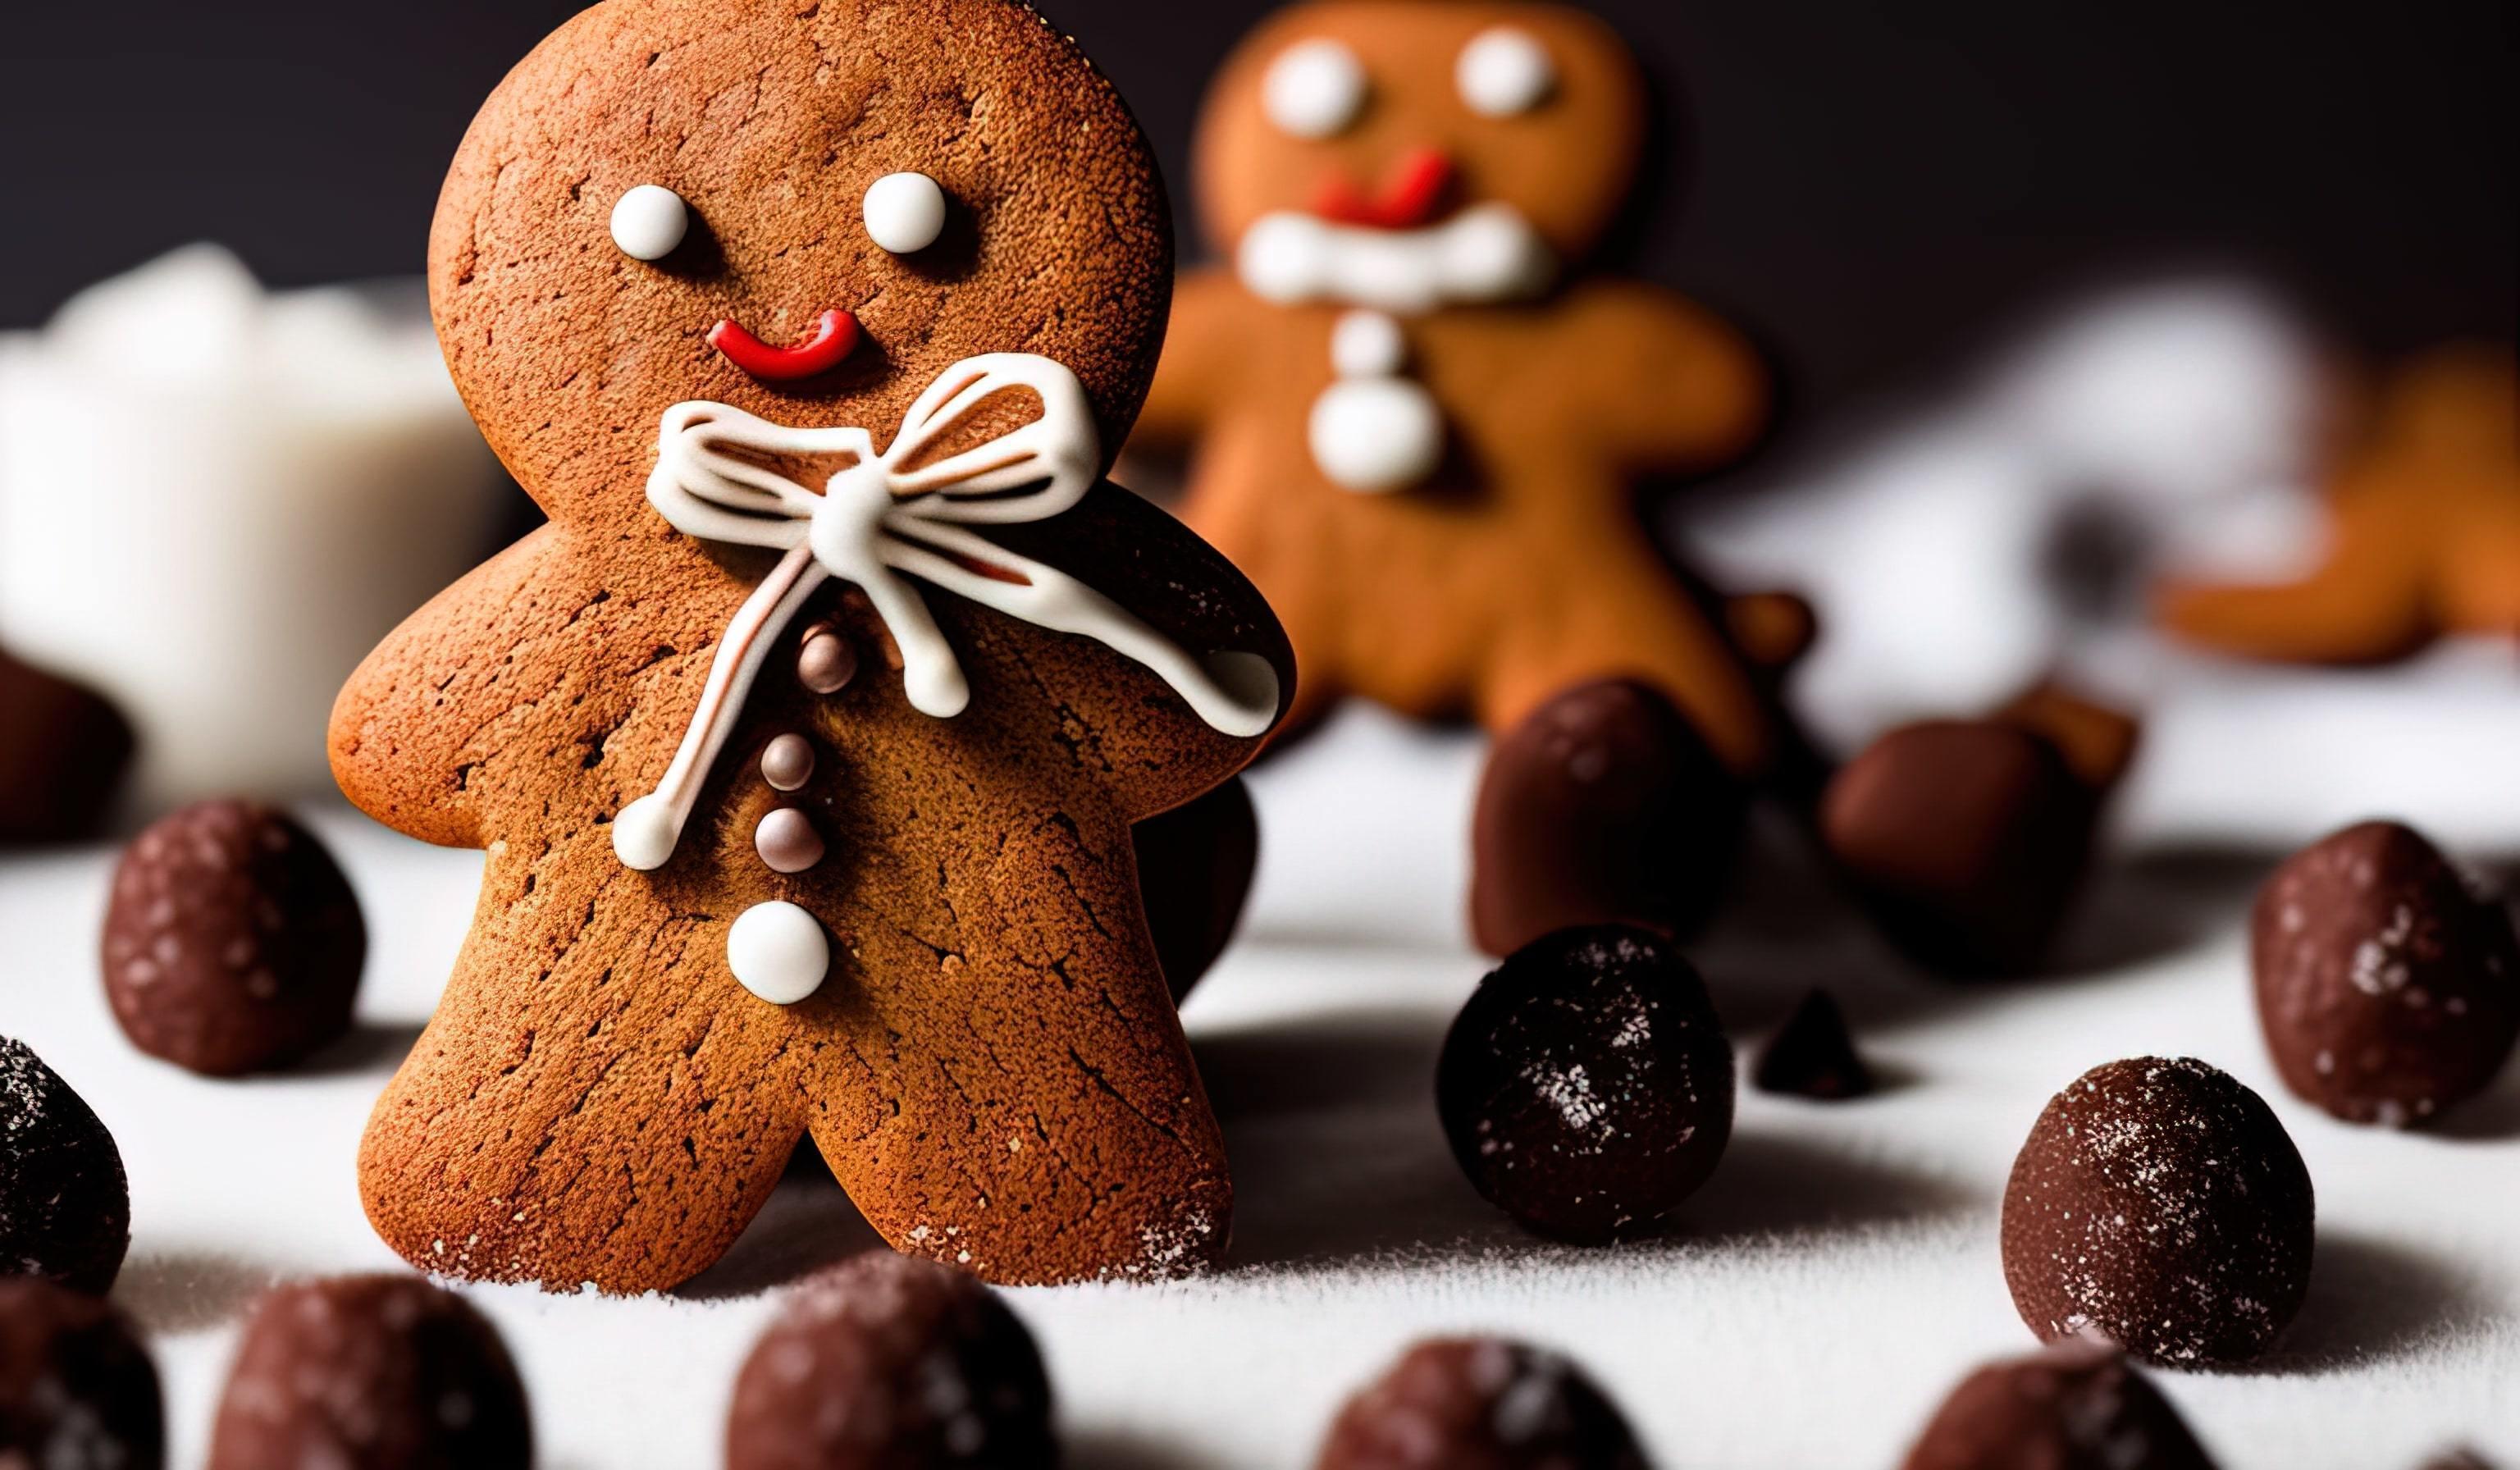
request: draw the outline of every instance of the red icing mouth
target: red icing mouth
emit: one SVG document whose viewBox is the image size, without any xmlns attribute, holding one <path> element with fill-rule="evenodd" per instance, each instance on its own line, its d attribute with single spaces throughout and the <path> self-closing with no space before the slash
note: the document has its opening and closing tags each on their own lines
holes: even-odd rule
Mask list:
<svg viewBox="0 0 2520 1470">
<path fill-rule="evenodd" d="M 792 380 L 819 375 L 838 365 L 853 350 L 860 337 L 860 327 L 852 312 L 834 309 L 823 312 L 808 334 L 787 348 L 769 346 L 733 319 L 720 320 L 707 334 L 706 340 L 742 371 L 758 379 L 769 380 Z"/>
<path fill-rule="evenodd" d="M 1334 172 L 1325 180 L 1312 205 L 1315 214 L 1337 223 L 1386 230 L 1412 229 L 1430 222 L 1447 200 L 1456 179 L 1457 167 L 1449 156 L 1440 150 L 1422 147 L 1410 150 L 1396 158 L 1377 190 L 1369 197 L 1342 172 Z"/>
</svg>

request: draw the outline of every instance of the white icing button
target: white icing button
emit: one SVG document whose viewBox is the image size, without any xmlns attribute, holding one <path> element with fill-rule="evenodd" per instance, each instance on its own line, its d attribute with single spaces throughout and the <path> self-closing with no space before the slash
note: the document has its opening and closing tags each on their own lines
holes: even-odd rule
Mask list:
<svg viewBox="0 0 2520 1470">
<path fill-rule="evenodd" d="M 862 215 L 870 237 L 882 248 L 894 254 L 909 254 L 929 246 L 942 235 L 948 205 L 942 189 L 931 177 L 916 172 L 898 172 L 877 179 L 863 198 Z"/>
<path fill-rule="evenodd" d="M 1339 317 L 1331 335 L 1331 357 L 1335 373 L 1342 378 L 1372 378 L 1397 375 L 1406 362 L 1406 342 L 1399 324 L 1390 316 L 1372 310 L 1353 310 Z"/>
<path fill-rule="evenodd" d="M 727 933 L 728 963 L 738 981 L 755 996 L 777 1004 L 791 1004 L 813 995 L 826 977 L 830 960 L 829 944 L 821 924 L 805 910 L 791 903 L 777 901 L 754 905 L 738 917 Z"/>
<path fill-rule="evenodd" d="M 616 855 L 624 865 L 636 870 L 647 871 L 661 868 L 674 852 L 678 836 L 669 802 L 657 792 L 635 800 L 617 814 L 611 824 L 611 838 Z"/>
<path fill-rule="evenodd" d="M 1480 33 L 1469 42 L 1456 62 L 1456 86 L 1464 104 L 1476 112 L 1489 117 L 1508 117 L 1531 111 L 1549 96 L 1557 82 L 1553 65 L 1544 46 L 1528 32 L 1514 27 L 1496 27 Z"/>
<path fill-rule="evenodd" d="M 1366 493 L 1385 493 L 1423 482 L 1441 463 L 1445 434 L 1440 412 L 1431 394 L 1420 384 L 1403 378 L 1346 379 L 1329 386 L 1314 403 L 1309 422 L 1309 442 L 1315 461 L 1327 477 L 1343 488 Z"/>
<path fill-rule="evenodd" d="M 688 227 L 688 209 L 684 200 L 672 191 L 656 185 L 643 183 L 619 197 L 610 214 L 610 232 L 617 246 L 627 255 L 643 261 L 654 261 L 670 253 L 684 240 Z"/>
<path fill-rule="evenodd" d="M 766 746 L 761 756 L 760 767 L 765 781 L 776 790 L 788 793 L 801 788 L 811 778 L 816 762 L 813 745 L 801 735 L 787 734 L 776 737 Z"/>
<path fill-rule="evenodd" d="M 1341 133 L 1358 118 L 1367 97 L 1368 79 L 1364 67 L 1350 47 L 1334 40 L 1325 38 L 1303 41 L 1287 49 L 1271 64 L 1262 81 L 1263 111 L 1280 129 L 1297 138 L 1324 139 Z"/>
<path fill-rule="evenodd" d="M 822 861 L 826 851 L 824 841 L 803 813 L 791 808 L 778 808 L 765 815 L 757 825 L 755 833 L 756 851 L 766 866 L 783 874 L 792 874 L 809 870 Z"/>
</svg>

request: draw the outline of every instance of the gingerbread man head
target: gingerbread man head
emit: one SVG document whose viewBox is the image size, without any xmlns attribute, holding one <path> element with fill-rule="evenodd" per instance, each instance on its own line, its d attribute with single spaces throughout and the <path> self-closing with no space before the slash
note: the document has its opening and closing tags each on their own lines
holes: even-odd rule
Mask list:
<svg viewBox="0 0 2520 1470">
<path fill-rule="evenodd" d="M 1101 479 L 1146 390 L 1164 315 L 1170 248 L 1149 153 L 1106 82 L 1030 10 L 1010 0 L 607 0 L 564 25 L 514 70 L 480 112 L 449 175 L 430 247 L 432 299 L 451 368 L 485 435 L 553 522 L 439 597 L 368 659 L 336 707 L 334 765 L 352 799 L 405 832 L 489 851 L 481 908 L 438 1013 L 373 1116 L 360 1165 L 371 1219 L 416 1264 L 456 1274 L 630 1291 L 675 1284 L 722 1255 L 809 1132 L 866 1217 L 897 1246 L 1019 1282 L 1188 1269 L 1224 1249 L 1231 1197 L 1219 1141 L 1150 949 L 1131 855 L 1130 825 L 1214 787 L 1249 757 L 1293 684 L 1287 646 L 1255 591 L 1190 532 Z"/>
</svg>

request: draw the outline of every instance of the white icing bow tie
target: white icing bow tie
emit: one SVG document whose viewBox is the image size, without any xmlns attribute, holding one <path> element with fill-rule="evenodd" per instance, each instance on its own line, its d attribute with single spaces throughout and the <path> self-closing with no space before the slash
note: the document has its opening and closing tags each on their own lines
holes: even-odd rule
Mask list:
<svg viewBox="0 0 2520 1470">
<path fill-rule="evenodd" d="M 1042 628 L 1092 637 L 1157 673 L 1213 729 L 1242 738 L 1264 734 L 1277 716 L 1275 672 L 1256 654 L 1225 651 L 1203 664 L 1108 599 L 1065 573 L 1003 550 L 966 526 L 1039 521 L 1073 508 L 1096 482 L 1099 439 L 1083 385 L 1063 365 L 1030 354 L 988 354 L 955 364 L 914 402 L 892 443 L 879 453 L 863 427 L 790 428 L 712 401 L 680 403 L 664 412 L 647 499 L 671 524 L 694 537 L 786 552 L 730 621 L 692 722 L 661 783 L 618 813 L 611 831 L 617 857 L 633 869 L 653 869 L 670 858 L 701 785 L 777 637 L 825 579 L 839 578 L 861 588 L 901 651 L 906 696 L 923 714 L 950 718 L 967 707 L 969 686 L 911 576 Z M 1027 389 L 1040 401 L 1040 416 L 985 442 L 920 463 L 957 422 L 994 396 Z M 845 455 L 852 459 L 817 495 L 756 460 L 728 450 L 782 457 Z"/>
<path fill-rule="evenodd" d="M 1400 232 L 1339 224 L 1306 213 L 1283 211 L 1265 215 L 1246 230 L 1237 249 L 1237 272 L 1244 287 L 1263 299 L 1285 305 L 1323 299 L 1413 316 L 1453 304 L 1528 299 L 1548 290 L 1557 268 L 1551 248 L 1518 210 L 1499 200 L 1469 208 L 1440 224 Z"/>
</svg>

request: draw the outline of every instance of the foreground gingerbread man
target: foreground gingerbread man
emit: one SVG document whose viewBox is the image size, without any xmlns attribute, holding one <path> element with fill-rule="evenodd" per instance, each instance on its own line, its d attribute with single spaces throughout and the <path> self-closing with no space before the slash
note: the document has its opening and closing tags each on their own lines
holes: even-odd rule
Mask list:
<svg viewBox="0 0 2520 1470">
<path fill-rule="evenodd" d="M 436 1014 L 371 1118 L 359 1174 L 377 1228 L 415 1265 L 452 1274 L 636 1291 L 684 1281 L 728 1248 L 808 1132 L 868 1220 L 896 1247 L 1020 1282 L 1194 1269 L 1225 1248 L 1232 1201 L 1220 1140 L 1151 952 L 1131 855 L 1130 825 L 1225 781 L 1276 720 L 1293 666 L 1267 606 L 1223 559 L 1159 512 L 1101 481 L 1152 371 L 1170 254 L 1150 156 L 1106 81 L 1027 8 L 1003 0 L 608 0 L 573 19 L 514 70 L 476 118 L 450 174 L 430 241 L 431 299 L 454 377 L 491 443 L 552 521 L 430 603 L 368 659 L 338 704 L 331 736 L 340 785 L 367 812 L 414 836 L 489 853 L 479 911 Z"/>
</svg>

